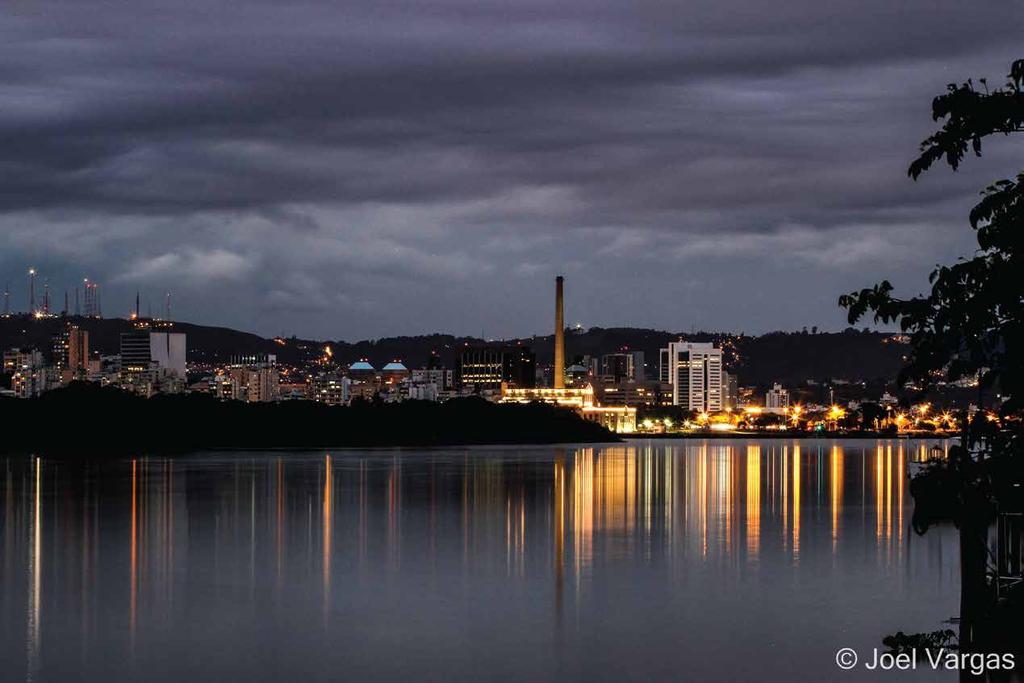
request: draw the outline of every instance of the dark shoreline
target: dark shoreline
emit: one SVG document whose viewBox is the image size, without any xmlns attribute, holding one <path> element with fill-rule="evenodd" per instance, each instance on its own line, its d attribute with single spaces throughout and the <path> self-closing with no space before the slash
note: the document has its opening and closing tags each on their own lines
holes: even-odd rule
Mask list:
<svg viewBox="0 0 1024 683">
<path fill-rule="evenodd" d="M 312 402 L 250 403 L 217 400 L 207 395 L 177 395 L 142 398 L 111 388 L 75 384 L 34 399 L 0 399 L 0 420 L 10 426 L 0 444 L 0 451 L 121 455 L 128 453 L 180 453 L 204 450 L 254 451 L 259 450 L 314 450 L 350 448 L 414 448 L 501 445 L 533 445 L 617 442 L 616 435 L 570 410 L 542 404 L 497 404 L 478 398 L 456 399 L 442 403 L 411 401 L 396 403 L 356 403 L 351 406 L 329 406 Z"/>
<path fill-rule="evenodd" d="M 846 439 L 881 440 L 901 440 L 948 439 L 955 438 L 955 435 L 938 434 L 927 432 L 909 434 L 905 433 L 898 435 L 892 433 L 855 431 L 841 432 L 825 432 L 815 433 L 790 431 L 784 432 L 743 431 L 729 432 L 720 432 L 711 431 L 705 432 L 671 433 L 635 433 L 623 436 L 625 440 L 639 440 L 643 439 L 660 440 L 750 439 L 769 440 L 823 440 Z"/>
</svg>

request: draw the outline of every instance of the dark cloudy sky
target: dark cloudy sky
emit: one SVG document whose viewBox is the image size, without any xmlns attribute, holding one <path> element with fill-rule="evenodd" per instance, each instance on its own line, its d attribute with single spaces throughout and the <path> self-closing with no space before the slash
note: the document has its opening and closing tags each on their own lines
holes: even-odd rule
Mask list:
<svg viewBox="0 0 1024 683">
<path fill-rule="evenodd" d="M 567 321 L 591 324 L 760 331 L 808 326 L 843 327 L 837 295 L 888 276 L 908 294 L 921 290 L 931 265 L 970 252 L 973 242 L 964 217 L 980 186 L 1019 169 L 1024 145 L 998 139 L 957 175 L 939 168 L 915 184 L 904 174 L 920 140 L 931 131 L 930 100 L 948 82 L 975 75 L 1001 83 L 1013 58 L 1024 56 L 1024 10 L 1018 2 L 755 0 L 662 1 L 536 0 L 177 2 L 74 0 L 59 2 L 9 0 L 0 11 L 0 276 L 10 281 L 14 305 L 25 306 L 25 269 L 32 264 L 49 278 L 57 298 L 84 275 L 103 282 L 106 314 L 126 314 L 139 288 L 157 311 L 168 288 L 181 318 L 262 332 L 348 339 L 433 331 L 507 336 L 546 332 L 551 324 L 553 276 L 567 275 Z"/>
</svg>

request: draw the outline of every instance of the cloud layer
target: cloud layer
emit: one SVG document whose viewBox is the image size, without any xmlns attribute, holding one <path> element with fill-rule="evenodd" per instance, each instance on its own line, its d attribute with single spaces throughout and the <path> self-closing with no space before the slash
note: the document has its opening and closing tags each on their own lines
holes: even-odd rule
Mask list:
<svg viewBox="0 0 1024 683">
<path fill-rule="evenodd" d="M 914 184 L 904 174 L 918 141 L 930 133 L 929 102 L 949 81 L 982 76 L 998 82 L 1018 53 L 1024 13 L 1011 3 L 979 8 L 963 2 L 722 2 L 361 2 L 96 2 L 22 3 L 6 9 L 0 28 L 0 226 L 5 236 L 0 262 L 17 304 L 24 296 L 24 270 L 35 264 L 58 291 L 87 276 L 104 283 L 107 313 L 126 312 L 137 288 L 156 305 L 170 289 L 181 317 L 260 331 L 352 339 L 435 330 L 501 336 L 547 331 L 552 277 L 567 275 L 568 317 L 583 324 L 748 330 L 843 325 L 837 294 L 887 276 L 910 292 L 923 288 L 929 268 L 972 249 L 964 217 L 980 186 L 1014 171 L 1022 146 L 1002 140 L 957 175 L 938 170 Z"/>
</svg>

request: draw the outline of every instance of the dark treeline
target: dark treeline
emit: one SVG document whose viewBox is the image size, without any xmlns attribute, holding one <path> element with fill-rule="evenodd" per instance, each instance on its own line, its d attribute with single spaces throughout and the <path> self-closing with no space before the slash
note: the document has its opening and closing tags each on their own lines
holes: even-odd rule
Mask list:
<svg viewBox="0 0 1024 683">
<path fill-rule="evenodd" d="M 9 451 L 81 452 L 85 453 L 168 452 L 201 449 L 376 447 L 597 442 L 617 441 L 611 433 L 568 410 L 540 404 L 494 404 L 479 398 L 456 399 L 441 404 L 416 400 L 392 404 L 358 402 L 349 407 L 333 407 L 307 401 L 255 404 L 218 400 L 205 395 L 169 395 L 145 399 L 114 388 L 77 383 L 30 400 L 0 399 L 0 420 L 6 426 L 3 448 Z"/>
</svg>

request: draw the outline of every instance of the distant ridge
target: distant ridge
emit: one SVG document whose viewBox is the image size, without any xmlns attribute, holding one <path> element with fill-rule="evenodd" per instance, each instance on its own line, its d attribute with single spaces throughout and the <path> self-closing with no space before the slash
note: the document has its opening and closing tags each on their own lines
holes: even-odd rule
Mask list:
<svg viewBox="0 0 1024 683">
<path fill-rule="evenodd" d="M 893 341 L 893 334 L 849 329 L 838 333 L 776 332 L 755 336 L 708 332 L 686 333 L 639 328 L 593 328 L 567 335 L 566 350 L 570 362 L 575 356 L 605 354 L 625 347 L 645 353 L 648 376 L 653 379 L 657 373 L 658 350 L 669 342 L 681 338 L 698 341 L 728 341 L 727 367 L 738 374 L 742 385 L 762 385 L 775 381 L 792 384 L 810 379 L 883 380 L 894 379 L 902 363 L 905 346 Z M 422 367 L 434 353 L 448 367 L 454 367 L 457 351 L 461 346 L 488 343 L 479 338 L 439 334 L 391 337 L 353 342 L 291 338 L 271 339 L 227 328 L 176 322 L 174 327 L 188 335 L 189 361 L 222 363 L 235 354 L 276 353 L 281 363 L 298 364 L 321 356 L 325 345 L 330 345 L 335 359 L 344 365 L 365 357 L 378 368 L 394 359 L 402 359 L 408 367 Z M 92 319 L 75 317 L 35 320 L 23 315 L 0 319 L 0 349 L 31 345 L 48 352 L 53 335 L 69 320 L 90 331 L 91 348 L 105 354 L 118 353 L 120 333 L 133 329 L 130 321 L 123 319 Z M 553 335 L 507 339 L 496 343 L 529 345 L 536 352 L 539 364 L 552 363 Z"/>
</svg>

